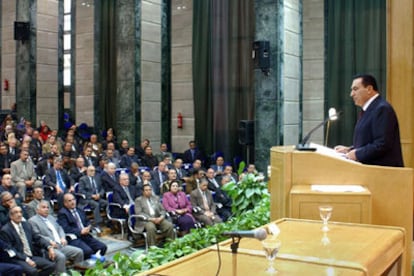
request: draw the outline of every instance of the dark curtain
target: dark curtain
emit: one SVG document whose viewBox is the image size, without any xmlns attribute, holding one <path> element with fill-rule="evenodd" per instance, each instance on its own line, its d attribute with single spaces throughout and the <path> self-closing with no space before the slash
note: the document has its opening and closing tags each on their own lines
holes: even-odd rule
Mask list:
<svg viewBox="0 0 414 276">
<path fill-rule="evenodd" d="M 99 6 L 100 21 L 99 30 L 99 57 L 98 63 L 99 67 L 98 82 L 95 101 L 98 112 L 95 117 L 96 124 L 99 128 L 104 129 L 111 127 L 116 127 L 116 106 L 117 73 L 115 33 L 116 0 L 108 0 L 106 1 L 100 1 Z"/>
<path fill-rule="evenodd" d="M 231 161 L 234 157 L 243 155 L 243 147 L 238 144 L 238 126 L 240 120 L 253 119 L 254 109 L 253 78 L 253 65 L 251 56 L 252 44 L 254 37 L 254 1 L 247 1 L 231 0 L 227 1 L 217 0 L 193 0 L 193 87 L 195 115 L 195 137 L 200 147 L 209 155 L 218 152 L 222 152 L 226 160 Z"/>
<path fill-rule="evenodd" d="M 325 0 L 326 14 L 326 75 L 325 91 L 326 111 L 330 107 L 335 107 L 343 112 L 339 120 L 331 124 L 328 145 L 333 146 L 337 144 L 351 145 L 354 126 L 357 118 L 358 110 L 355 106 L 350 95 L 350 89 L 353 75 L 361 73 L 368 73 L 374 75 L 377 79 L 381 95 L 385 97 L 386 81 L 386 0 Z"/>
</svg>

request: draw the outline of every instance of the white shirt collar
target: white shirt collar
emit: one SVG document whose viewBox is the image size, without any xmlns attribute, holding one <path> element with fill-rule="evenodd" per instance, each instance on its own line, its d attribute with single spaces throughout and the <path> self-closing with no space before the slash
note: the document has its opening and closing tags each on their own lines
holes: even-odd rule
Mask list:
<svg viewBox="0 0 414 276">
<path fill-rule="evenodd" d="M 363 105 L 362 110 L 365 111 L 366 111 L 369 106 L 379 95 L 380 94 L 377 94 L 372 97 Z"/>
</svg>

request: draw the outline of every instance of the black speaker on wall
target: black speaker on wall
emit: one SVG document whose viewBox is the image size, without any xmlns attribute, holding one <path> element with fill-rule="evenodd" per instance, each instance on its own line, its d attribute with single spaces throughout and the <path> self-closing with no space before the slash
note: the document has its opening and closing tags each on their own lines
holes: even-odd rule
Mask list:
<svg viewBox="0 0 414 276">
<path fill-rule="evenodd" d="M 255 68 L 261 69 L 264 74 L 267 75 L 269 74 L 270 66 L 270 41 L 266 41 L 262 40 L 264 41 L 254 41 L 253 44 L 253 56 Z"/>
<path fill-rule="evenodd" d="M 30 26 L 29 22 L 23 22 L 15 21 L 14 24 L 14 40 L 18 40 L 23 41 L 29 40 L 30 34 Z"/>
<path fill-rule="evenodd" d="M 239 125 L 239 144 L 244 145 L 253 145 L 254 143 L 254 121 L 250 120 L 240 120 Z"/>
</svg>

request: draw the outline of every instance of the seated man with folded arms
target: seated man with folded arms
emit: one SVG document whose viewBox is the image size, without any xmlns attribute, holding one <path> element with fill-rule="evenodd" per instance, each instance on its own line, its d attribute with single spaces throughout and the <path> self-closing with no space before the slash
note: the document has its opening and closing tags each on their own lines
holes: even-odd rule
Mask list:
<svg viewBox="0 0 414 276">
<path fill-rule="evenodd" d="M 135 200 L 135 215 L 140 215 L 146 220 L 136 219 L 135 229 L 141 232 L 146 231 L 149 246 L 156 245 L 156 234 L 157 228 L 167 238 L 174 239 L 175 237 L 174 229 L 172 223 L 165 219 L 166 212 L 164 208 L 161 204 L 158 197 L 152 194 L 152 189 L 151 185 L 145 182 L 143 186 L 143 195 Z"/>
<path fill-rule="evenodd" d="M 33 229 L 34 233 L 38 234 L 44 241 L 54 248 L 55 254 L 56 269 L 56 273 L 62 273 L 66 272 L 66 260 L 68 259 L 73 261 L 76 263 L 83 261 L 83 251 L 79 248 L 69 245 L 68 245 L 63 228 L 59 225 L 54 217 L 49 214 L 49 205 L 48 201 L 41 200 L 36 209 L 38 214 L 30 218 L 29 222 Z"/>
<path fill-rule="evenodd" d="M 191 204 L 196 211 L 193 212 L 194 217 L 205 225 L 212 225 L 216 223 L 222 222 L 222 220 L 216 212 L 216 207 L 213 201 L 212 195 L 208 188 L 208 183 L 207 179 L 203 178 L 200 181 L 199 187 L 192 191 L 190 197 Z"/>
</svg>

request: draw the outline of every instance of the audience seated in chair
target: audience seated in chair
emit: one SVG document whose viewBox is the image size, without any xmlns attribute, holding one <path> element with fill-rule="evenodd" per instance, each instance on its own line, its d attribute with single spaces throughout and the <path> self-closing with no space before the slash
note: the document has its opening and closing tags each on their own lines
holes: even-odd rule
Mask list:
<svg viewBox="0 0 414 276">
<path fill-rule="evenodd" d="M 205 159 L 203 152 L 198 148 L 196 142 L 193 140 L 189 142 L 189 149 L 188 149 L 184 152 L 183 161 L 185 163 L 192 163 L 197 159 L 203 162 Z"/>
<path fill-rule="evenodd" d="M 17 206 L 22 207 L 24 219 L 28 219 L 27 213 L 26 213 L 24 208 L 23 207 L 22 203 L 16 201 L 13 196 L 10 192 L 5 191 L 0 194 L 0 204 L 1 202 L 0 209 L 0 226 L 6 224 L 9 220 L 9 213 L 11 208 L 17 205 Z"/>
<path fill-rule="evenodd" d="M 58 222 L 62 227 L 64 231 L 68 236 L 68 244 L 82 249 L 84 254 L 84 259 L 89 259 L 91 255 L 97 253 L 99 250 L 101 255 L 105 254 L 107 250 L 107 246 L 103 243 L 96 239 L 90 234 L 92 227 L 83 210 L 76 208 L 76 200 L 73 194 L 69 193 L 66 193 L 63 198 L 64 207 L 59 210 L 58 215 Z"/>
<path fill-rule="evenodd" d="M 78 208 L 83 209 L 88 206 L 92 209 L 94 217 L 93 223 L 94 227 L 98 227 L 103 221 L 101 215 L 101 211 L 106 209 L 107 202 L 104 198 L 105 192 L 101 184 L 101 179 L 95 175 L 95 167 L 90 165 L 87 169 L 87 175 L 80 178 L 78 189 L 78 193 L 82 195 L 78 201 Z"/>
<path fill-rule="evenodd" d="M 137 193 L 135 187 L 129 184 L 129 177 L 127 173 L 121 173 L 119 177 L 119 183 L 114 187 L 113 196 L 113 202 L 118 204 L 123 208 L 115 208 L 113 211 L 112 216 L 116 218 L 127 218 L 128 216 L 129 208 L 134 202 L 137 197 Z"/>
<path fill-rule="evenodd" d="M 37 212 L 36 211 L 37 206 L 44 198 L 44 191 L 42 186 L 34 186 L 32 194 L 33 198 L 30 202 L 26 204 L 26 210 L 28 218 L 30 218 L 36 215 Z M 49 203 L 49 214 L 53 216 L 54 215 L 54 211 L 51 204 L 50 205 L 50 201 L 46 201 Z"/>
<path fill-rule="evenodd" d="M 132 163 L 130 169 L 128 173 L 129 177 L 129 185 L 135 187 L 135 190 L 137 194 L 137 196 L 141 196 L 142 194 L 142 190 L 143 180 L 138 163 L 134 163 L 136 162 Z"/>
<path fill-rule="evenodd" d="M 20 152 L 20 158 L 17 160 L 11 163 L 11 173 L 12 181 L 13 185 L 17 187 L 18 191 L 22 198 L 22 199 L 26 199 L 26 189 L 31 188 L 35 185 L 42 185 L 41 181 L 37 180 L 37 176 L 34 169 L 34 164 L 29 158 L 29 152 L 25 150 Z"/>
<path fill-rule="evenodd" d="M 216 212 L 216 207 L 213 201 L 212 195 L 208 188 L 208 183 L 207 179 L 203 178 L 200 181 L 199 188 L 192 191 L 190 197 L 193 208 L 198 211 L 193 213 L 194 217 L 205 225 L 212 225 L 216 223 L 222 222 L 222 220 Z"/>
<path fill-rule="evenodd" d="M 135 148 L 133 147 L 129 147 L 126 153 L 122 155 L 119 164 L 119 166 L 123 168 L 129 168 L 133 162 L 138 163 L 139 163 L 139 161 L 138 157 L 135 153 Z"/>
<path fill-rule="evenodd" d="M 221 184 L 220 188 L 216 189 L 215 192 L 214 201 L 216 204 L 217 209 L 216 207 L 217 212 L 224 222 L 228 220 L 232 215 L 232 200 L 224 190 L 222 190 L 222 186 L 223 188 L 227 183 L 231 182 L 231 179 L 229 175 L 226 175 L 221 178 Z"/>
<path fill-rule="evenodd" d="M 116 168 L 115 164 L 111 163 L 108 163 L 105 170 L 101 173 L 101 183 L 105 192 L 113 191 L 116 186 L 117 186 L 118 182 L 118 178 L 116 174 Z"/>
<path fill-rule="evenodd" d="M 4 174 L 1 179 L 0 192 L 1 193 L 5 191 L 10 192 L 13 196 L 17 202 L 24 202 L 24 200 L 17 190 L 17 189 L 12 183 L 10 174 Z"/>
<path fill-rule="evenodd" d="M 74 183 L 73 179 L 69 177 L 65 170 L 62 169 L 63 163 L 62 159 L 59 157 L 55 157 L 53 167 L 49 169 L 46 173 L 44 180 L 44 185 L 50 188 L 45 190 L 45 198 L 49 200 L 52 199 L 57 199 L 58 205 L 60 209 L 63 202 L 63 195 L 67 192 L 74 192 Z"/>
<path fill-rule="evenodd" d="M 153 189 L 153 193 L 158 196 L 162 195 L 161 194 L 161 188 L 163 184 L 167 179 L 168 175 L 167 176 L 168 168 L 167 169 L 166 164 L 163 162 L 159 162 L 157 167 L 152 171 L 152 179 L 154 184 Z"/>
<path fill-rule="evenodd" d="M 181 183 L 177 180 L 172 180 L 169 186 L 169 191 L 164 194 L 163 197 L 162 204 L 165 210 L 169 212 L 174 224 L 178 226 L 181 234 L 184 235 L 188 233 L 190 229 L 195 228 L 195 220 L 192 214 L 192 206 L 189 200 L 184 192 L 180 191 Z M 176 170 L 169 170 L 172 171 Z"/>
<path fill-rule="evenodd" d="M 44 242 L 49 244 L 49 246 L 52 246 L 55 252 L 56 273 L 60 274 L 66 272 L 66 261 L 70 260 L 76 263 L 83 261 L 83 252 L 80 248 L 68 245 L 66 238 L 65 233 L 63 229 L 57 222 L 55 218 L 49 214 L 49 202 L 42 199 L 36 208 L 38 214 L 30 218 L 29 222 L 31 225 L 34 233 L 38 234 Z"/>
<path fill-rule="evenodd" d="M 9 213 L 10 221 L 3 226 L 0 232 L 1 239 L 7 241 L 16 255 L 10 259 L 11 263 L 21 266 L 25 275 L 51 275 L 55 270 L 54 260 L 56 256 L 53 247 L 36 233 L 32 229 L 31 225 L 27 221 L 23 221 L 22 207 L 16 206 L 11 207 Z M 47 258 L 43 257 L 43 250 L 47 251 Z"/>
<path fill-rule="evenodd" d="M 141 158 L 141 165 L 144 166 L 148 167 L 152 169 L 156 166 L 157 166 L 158 162 L 157 158 L 153 155 L 152 148 L 152 147 L 148 145 L 144 149 L 145 154 Z"/>
<path fill-rule="evenodd" d="M 135 200 L 135 214 L 143 217 L 144 220 L 137 219 L 136 222 L 135 229 L 139 232 L 143 232 L 145 228 L 147 236 L 149 246 L 156 245 L 156 236 L 157 230 L 160 230 L 163 235 L 167 238 L 171 239 L 175 239 L 175 234 L 173 224 L 166 219 L 166 212 L 160 202 L 158 197 L 152 194 L 152 188 L 150 184 L 144 182 L 143 189 L 143 195 Z"/>
</svg>

